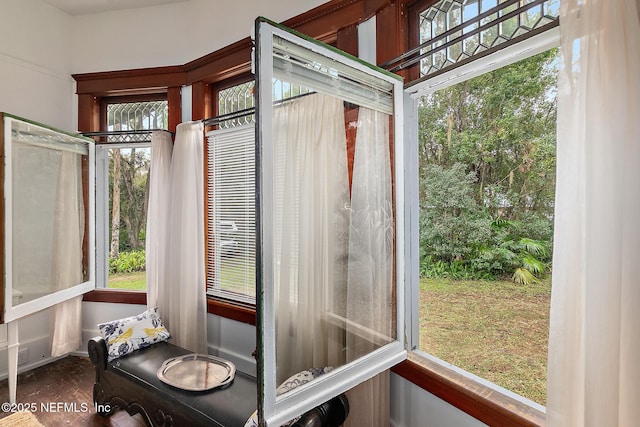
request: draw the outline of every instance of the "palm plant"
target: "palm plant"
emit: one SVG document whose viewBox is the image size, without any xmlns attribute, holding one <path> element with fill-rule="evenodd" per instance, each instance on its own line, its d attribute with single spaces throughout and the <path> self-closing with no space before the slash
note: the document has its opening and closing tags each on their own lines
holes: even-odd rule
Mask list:
<svg viewBox="0 0 640 427">
<path fill-rule="evenodd" d="M 512 278 L 514 282 L 527 285 L 538 281 L 538 277 L 546 271 L 546 265 L 540 258 L 545 258 L 548 254 L 548 249 L 545 242 L 526 238 L 520 238 L 516 245 L 516 258 L 521 266 L 515 268 Z"/>
<path fill-rule="evenodd" d="M 491 252 L 500 259 L 503 264 L 505 273 L 507 269 L 513 271 L 511 278 L 514 282 L 526 285 L 537 282 L 542 274 L 546 273 L 547 267 L 545 261 L 549 254 L 549 249 L 548 242 L 533 239 L 525 237 L 513 236 L 508 232 L 515 228 L 513 222 L 500 218 L 492 222 L 492 229 L 497 232 L 499 243 Z"/>
</svg>

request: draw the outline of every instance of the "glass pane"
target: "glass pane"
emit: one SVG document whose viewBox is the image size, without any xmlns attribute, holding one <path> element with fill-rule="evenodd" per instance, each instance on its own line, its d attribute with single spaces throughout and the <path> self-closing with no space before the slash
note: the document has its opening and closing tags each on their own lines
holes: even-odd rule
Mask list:
<svg viewBox="0 0 640 427">
<path fill-rule="evenodd" d="M 148 194 L 148 182 L 151 152 L 151 147 L 133 147 L 131 148 L 108 148 L 109 210 L 108 238 L 109 272 L 107 287 L 112 288 L 134 290 L 146 290 L 146 264 L 145 249 Z"/>
<path fill-rule="evenodd" d="M 262 291 L 268 295 L 259 309 L 264 320 L 263 341 L 273 339 L 275 375 L 271 384 L 266 383 L 264 391 L 276 404 L 275 424 L 289 420 L 282 413 L 294 413 L 295 399 L 301 399 L 301 405 L 312 404 L 300 397 L 306 393 L 313 397 L 326 392 L 328 382 L 332 382 L 336 395 L 358 384 L 355 362 L 367 358 L 371 371 L 360 382 L 389 367 L 382 359 L 404 358 L 404 349 L 397 336 L 398 302 L 396 263 L 399 255 L 397 205 L 394 200 L 396 180 L 394 174 L 393 151 L 401 142 L 395 120 L 395 96 L 401 89 L 400 80 L 361 62 L 342 57 L 340 52 L 322 47 L 313 41 L 301 41 L 284 31 L 277 31 L 269 38 L 271 72 L 259 75 L 278 84 L 260 85 L 264 102 L 260 104 L 258 122 L 262 130 L 260 172 L 261 229 L 262 237 Z M 306 88 L 299 96 L 283 100 L 277 92 L 281 88 Z M 305 371 L 303 391 L 289 386 Z M 390 351 L 377 361 L 372 354 Z M 266 346 L 263 350 L 267 354 L 272 347 Z M 270 321 L 274 330 L 270 336 Z"/>
<path fill-rule="evenodd" d="M 89 248 L 91 244 L 90 203 L 88 199 L 89 165 L 90 146 L 88 141 L 25 121 L 5 116 L 4 148 L 6 156 L 4 165 L 5 187 L 5 247 L 9 249 L 6 254 L 5 289 L 5 321 L 9 321 L 77 295 L 67 291 L 79 285 L 89 284 L 92 265 Z"/>
<path fill-rule="evenodd" d="M 107 127 L 108 131 L 127 130 L 166 129 L 168 122 L 168 102 L 163 100 L 158 101 L 130 102 L 107 105 Z M 111 140 L 109 142 L 116 142 Z"/>
<path fill-rule="evenodd" d="M 220 116 L 255 107 L 254 91 L 255 81 L 248 82 L 233 86 L 218 92 L 218 111 Z M 255 119 L 253 114 L 247 114 L 247 115 L 237 118 L 224 121 L 219 124 L 219 128 L 229 128 L 253 123 Z"/>
<path fill-rule="evenodd" d="M 85 223 L 84 207 L 82 195 L 82 161 L 86 162 L 88 151 L 84 154 L 29 142 L 31 138 L 42 141 L 42 136 L 25 136 L 18 130 L 25 125 L 14 120 L 11 127 L 17 134 L 12 140 L 12 171 L 13 263 L 13 305 L 32 300 L 55 291 L 71 287 L 88 280 L 88 272 L 83 269 L 82 241 L 84 237 Z"/>
</svg>

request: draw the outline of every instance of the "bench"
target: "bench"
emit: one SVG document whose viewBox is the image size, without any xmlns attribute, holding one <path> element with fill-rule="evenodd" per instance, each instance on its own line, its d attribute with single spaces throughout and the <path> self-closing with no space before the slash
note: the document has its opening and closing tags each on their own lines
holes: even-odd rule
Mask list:
<svg viewBox="0 0 640 427">
<path fill-rule="evenodd" d="M 157 372 L 165 360 L 191 353 L 190 351 L 167 342 L 159 342 L 108 362 L 106 343 L 102 337 L 93 337 L 88 344 L 88 351 L 90 358 L 96 369 L 96 379 L 93 391 L 93 396 L 96 412 L 105 417 L 110 416 L 116 409 L 125 409 L 130 415 L 141 414 L 146 424 L 153 427 L 206 426 L 243 427 L 254 412 L 257 404 L 257 387 L 256 378 L 236 370 L 234 381 L 225 387 L 200 392 L 186 391 L 171 386 L 158 379 Z M 349 414 L 349 404 L 345 396 L 342 394 L 306 413 L 290 427 L 338 427 L 343 424 Z"/>
<path fill-rule="evenodd" d="M 93 397 L 97 412 L 103 416 L 109 416 L 117 409 L 125 409 L 131 416 L 140 413 L 147 425 L 167 427 L 176 426 L 208 426 L 243 427 L 256 408 L 257 396 L 256 378 L 236 370 L 234 381 L 226 387 L 200 392 L 186 391 L 168 385 L 158 379 L 157 372 L 164 361 L 170 358 L 192 353 L 190 351 L 167 342 L 160 342 L 108 362 L 106 344 L 102 337 L 96 337 L 89 340 L 88 347 L 89 356 L 96 369 L 96 379 L 93 391 Z"/>
</svg>

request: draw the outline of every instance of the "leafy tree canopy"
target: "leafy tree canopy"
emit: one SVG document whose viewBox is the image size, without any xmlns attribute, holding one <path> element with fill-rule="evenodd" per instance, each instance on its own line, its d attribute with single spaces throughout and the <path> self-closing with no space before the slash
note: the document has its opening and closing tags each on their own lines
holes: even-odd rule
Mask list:
<svg viewBox="0 0 640 427">
<path fill-rule="evenodd" d="M 424 257 L 445 263 L 462 262 L 477 269 L 513 275 L 514 263 L 504 261 L 490 267 L 478 260 L 492 250 L 501 251 L 508 249 L 504 241 L 517 242 L 523 237 L 551 247 L 555 186 L 555 132 L 558 52 L 554 49 L 423 97 L 419 103 L 419 150 L 421 197 L 421 250 Z M 530 258 L 523 259 L 525 252 L 543 263 L 550 259 L 550 254 L 531 254 L 513 247 L 517 268 L 530 266 L 534 275 L 543 272 Z M 509 233 L 491 227 L 492 219 L 509 220 Z"/>
</svg>

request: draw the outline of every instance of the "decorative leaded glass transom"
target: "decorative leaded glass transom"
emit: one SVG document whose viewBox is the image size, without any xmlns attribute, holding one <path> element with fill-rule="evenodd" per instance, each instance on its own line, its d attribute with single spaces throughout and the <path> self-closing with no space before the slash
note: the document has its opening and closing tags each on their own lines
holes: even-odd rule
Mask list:
<svg viewBox="0 0 640 427">
<path fill-rule="evenodd" d="M 149 139 L 149 135 L 137 133 L 127 133 L 127 131 L 133 131 L 157 129 L 167 129 L 168 125 L 168 103 L 165 99 L 164 101 L 150 101 L 138 102 L 116 103 L 107 105 L 107 129 L 109 132 L 118 131 L 122 133 L 112 134 L 108 136 L 108 143 L 116 143 L 139 142 L 140 139 Z"/>
<path fill-rule="evenodd" d="M 218 111 L 220 116 L 222 116 L 244 110 L 251 109 L 255 106 L 254 91 L 255 81 L 250 81 L 219 91 L 218 96 Z M 229 128 L 243 125 L 255 122 L 254 114 L 248 114 L 243 116 L 219 122 L 219 128 Z"/>
<path fill-rule="evenodd" d="M 420 62 L 421 75 L 425 76 L 444 69 L 480 53 L 538 29 L 558 19 L 559 11 L 559 0 L 442 0 L 420 14 L 420 38 L 422 58 Z"/>
<path fill-rule="evenodd" d="M 496 51 L 506 46 L 520 41 L 548 30 L 558 25 L 560 0 L 441 0 L 419 14 L 419 46 L 383 65 L 393 72 L 408 68 L 419 63 L 421 80 L 431 77 Z"/>
<path fill-rule="evenodd" d="M 225 115 L 230 115 L 230 118 L 225 120 L 219 120 L 218 124 L 220 128 L 229 128 L 254 123 L 255 117 L 253 113 L 253 109 L 255 105 L 254 91 L 255 81 L 250 81 L 219 91 L 218 96 L 219 117 L 222 119 Z M 273 85 L 274 101 L 286 99 L 309 93 L 310 90 L 299 85 L 295 85 L 288 83 L 284 83 L 274 78 Z M 245 110 L 248 113 L 240 116 L 235 116 L 231 113 L 241 112 Z"/>
</svg>

